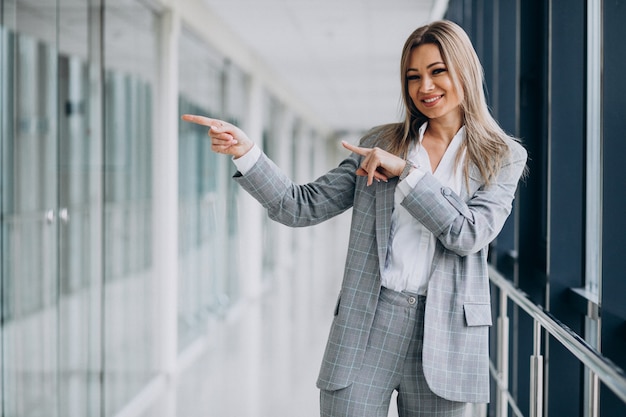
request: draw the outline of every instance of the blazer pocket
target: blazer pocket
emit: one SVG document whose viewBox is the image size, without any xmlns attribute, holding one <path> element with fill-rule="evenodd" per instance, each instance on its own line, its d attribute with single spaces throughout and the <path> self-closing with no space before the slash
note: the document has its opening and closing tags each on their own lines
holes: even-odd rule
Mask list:
<svg viewBox="0 0 626 417">
<path fill-rule="evenodd" d="M 467 326 L 492 326 L 491 306 L 490 304 L 480 303 L 464 303 L 464 309 L 465 317 Z"/>
</svg>

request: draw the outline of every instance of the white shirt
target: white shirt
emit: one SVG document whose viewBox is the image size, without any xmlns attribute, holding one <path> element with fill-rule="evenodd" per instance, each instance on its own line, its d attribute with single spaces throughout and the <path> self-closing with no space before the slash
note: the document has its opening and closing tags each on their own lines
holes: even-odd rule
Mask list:
<svg viewBox="0 0 626 417">
<path fill-rule="evenodd" d="M 422 295 L 426 294 L 435 249 L 436 239 L 434 235 L 419 222 L 400 204 L 426 173 L 432 171 L 428 154 L 421 144 L 428 123 L 424 123 L 420 128 L 417 144 L 409 153 L 408 159 L 412 161 L 418 168 L 397 185 L 395 192 L 395 203 L 392 218 L 388 253 L 382 272 L 382 286 L 396 291 L 408 291 Z M 461 127 L 450 143 L 433 175 L 443 185 L 449 187 L 459 195 L 463 182 L 463 172 L 461 168 L 455 170 L 455 163 L 456 155 L 464 138 L 464 127 Z M 464 153 L 460 160 L 459 168 L 463 165 Z"/>
<path fill-rule="evenodd" d="M 426 294 L 427 285 L 435 248 L 435 236 L 412 216 L 400 204 L 425 174 L 426 170 L 432 172 L 428 154 L 421 144 L 428 123 L 424 123 L 419 130 L 419 136 L 417 144 L 409 153 L 408 159 L 412 161 L 417 167 L 413 172 L 397 185 L 395 192 L 395 204 L 392 216 L 391 229 L 388 254 L 382 273 L 382 286 L 397 291 L 408 291 L 420 294 Z M 463 139 L 465 127 L 461 127 L 449 145 L 433 175 L 443 184 L 459 194 L 463 183 L 462 169 L 454 169 L 455 158 Z M 233 160 L 239 172 L 245 175 L 254 165 L 261 154 L 261 149 L 255 144 L 252 149 L 241 157 Z M 458 166 L 462 166 L 465 155 L 463 155 Z"/>
</svg>

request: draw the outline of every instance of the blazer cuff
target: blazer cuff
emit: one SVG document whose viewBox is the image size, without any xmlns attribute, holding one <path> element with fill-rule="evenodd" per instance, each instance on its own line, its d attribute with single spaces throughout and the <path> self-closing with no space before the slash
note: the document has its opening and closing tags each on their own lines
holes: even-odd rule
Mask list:
<svg viewBox="0 0 626 417">
<path fill-rule="evenodd" d="M 403 201 L 402 205 L 421 223 L 436 236 L 438 236 L 450 227 L 452 223 L 459 214 L 457 207 L 450 200 L 456 197 L 449 188 L 444 186 L 437 180 L 433 176 L 426 173 L 414 188 Z"/>
</svg>

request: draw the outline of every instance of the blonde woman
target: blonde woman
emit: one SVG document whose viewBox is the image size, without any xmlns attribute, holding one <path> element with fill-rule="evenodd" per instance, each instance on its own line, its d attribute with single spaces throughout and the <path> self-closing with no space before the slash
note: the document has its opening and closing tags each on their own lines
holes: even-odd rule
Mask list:
<svg viewBox="0 0 626 417">
<path fill-rule="evenodd" d="M 518 182 L 525 169 L 526 151 L 517 141 L 505 134 L 490 115 L 483 92 L 482 68 L 466 32 L 452 22 L 438 21 L 416 29 L 405 42 L 401 60 L 401 88 L 406 109 L 404 122 L 373 128 L 358 145 L 342 144 L 352 153 L 334 169 L 309 184 L 296 185 L 238 128 L 222 121 L 189 115 L 183 116 L 184 120 L 208 126 L 213 151 L 232 155 L 238 171 L 234 179 L 266 208 L 270 218 L 290 226 L 313 225 L 353 207 L 348 253 L 341 288 L 319 377 L 321 417 L 387 417 L 391 395 L 396 390 L 400 417 L 463 416 L 467 403 L 489 402 L 488 326 L 492 325 L 487 261 L 488 244 L 496 237 L 510 213 Z"/>
</svg>

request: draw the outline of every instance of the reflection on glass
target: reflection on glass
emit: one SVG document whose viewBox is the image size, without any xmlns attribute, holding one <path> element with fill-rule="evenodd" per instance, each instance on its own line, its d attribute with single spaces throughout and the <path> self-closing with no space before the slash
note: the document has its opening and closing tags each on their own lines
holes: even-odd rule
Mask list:
<svg viewBox="0 0 626 417">
<path fill-rule="evenodd" d="M 271 158 L 277 159 L 278 155 L 279 138 L 278 138 L 280 126 L 285 112 L 285 107 L 273 96 L 267 92 L 264 93 L 264 117 L 262 145 L 265 153 Z M 267 283 L 271 282 L 276 275 L 277 259 L 279 254 L 275 249 L 273 242 L 277 242 L 278 230 L 281 226 L 265 215 L 263 222 L 263 273 L 262 278 Z"/>
<path fill-rule="evenodd" d="M 220 313 L 227 301 L 219 287 L 218 276 L 218 264 L 223 262 L 224 251 L 219 226 L 221 209 L 218 190 L 219 168 L 217 156 L 211 151 L 206 135 L 206 128 L 188 123 L 179 123 L 179 219 L 178 346 L 179 352 L 206 332 L 208 315 L 213 312 Z M 183 30 L 180 38 L 179 112 L 219 117 L 222 104 L 222 63 L 217 54 L 188 30 Z"/>
<path fill-rule="evenodd" d="M 104 36 L 105 89 L 104 126 L 105 131 L 104 164 L 104 277 L 105 281 L 104 306 L 104 392 L 105 414 L 110 415 L 118 411 L 141 391 L 144 386 L 156 375 L 160 344 L 158 340 L 158 274 L 153 270 L 152 247 L 152 145 L 155 95 L 158 63 L 157 59 L 159 18 L 154 12 L 137 2 L 115 0 L 106 2 Z"/>
<path fill-rule="evenodd" d="M 99 219 L 101 166 L 97 164 L 101 139 L 89 134 L 92 121 L 87 116 L 91 99 L 88 84 L 88 4 L 60 2 L 47 3 L 3 2 L 0 66 L 2 169 L 2 370 L 2 412 L 8 416 L 90 416 L 100 409 L 98 400 L 99 332 L 99 288 L 100 224 Z"/>
<path fill-rule="evenodd" d="M 58 342 L 56 330 L 58 320 L 56 308 L 57 294 L 57 234 L 55 216 L 57 183 L 56 136 L 57 107 L 55 89 L 56 65 L 54 45 L 47 45 L 33 36 L 2 30 L 3 59 L 13 63 L 12 70 L 2 72 L 3 109 L 2 128 L 2 176 L 3 184 L 2 207 L 2 350 L 4 389 L 4 411 L 10 415 L 36 415 L 42 410 L 51 409 L 50 416 L 56 416 L 57 400 L 55 393 L 58 370 L 57 354 Z"/>
</svg>

